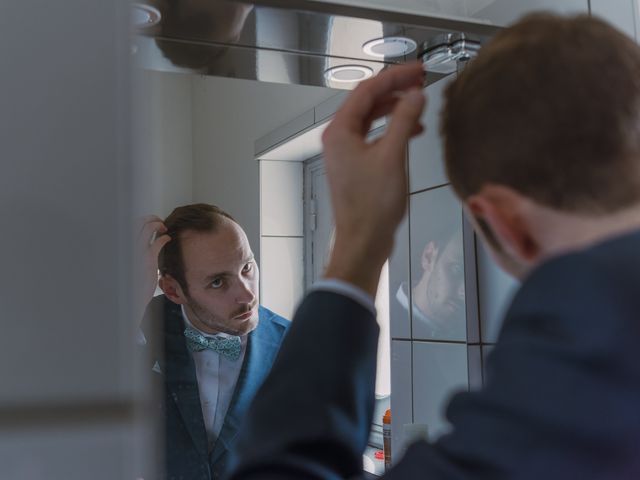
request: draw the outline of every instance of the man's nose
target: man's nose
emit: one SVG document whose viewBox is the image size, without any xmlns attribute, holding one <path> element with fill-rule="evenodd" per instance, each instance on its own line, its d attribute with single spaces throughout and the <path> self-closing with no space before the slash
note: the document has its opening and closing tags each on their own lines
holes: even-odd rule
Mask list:
<svg viewBox="0 0 640 480">
<path fill-rule="evenodd" d="M 242 304 L 250 304 L 255 300 L 255 296 L 251 287 L 251 283 L 245 280 L 239 280 L 238 290 L 236 296 L 236 302 Z"/>
<path fill-rule="evenodd" d="M 459 286 L 458 289 L 458 299 L 463 302 L 465 301 L 465 290 L 464 281 L 461 281 Z"/>
</svg>

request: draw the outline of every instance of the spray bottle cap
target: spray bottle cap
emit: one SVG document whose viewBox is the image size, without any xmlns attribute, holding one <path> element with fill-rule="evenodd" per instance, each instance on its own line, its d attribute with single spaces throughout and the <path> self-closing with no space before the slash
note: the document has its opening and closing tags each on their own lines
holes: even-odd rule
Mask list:
<svg viewBox="0 0 640 480">
<path fill-rule="evenodd" d="M 389 409 L 387 409 L 383 417 L 383 424 L 390 424 L 391 422 L 391 410 Z"/>
</svg>

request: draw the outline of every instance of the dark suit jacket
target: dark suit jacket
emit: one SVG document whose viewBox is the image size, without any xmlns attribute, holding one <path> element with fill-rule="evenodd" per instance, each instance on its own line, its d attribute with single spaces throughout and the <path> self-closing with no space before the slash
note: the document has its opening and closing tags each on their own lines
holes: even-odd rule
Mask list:
<svg viewBox="0 0 640 480">
<path fill-rule="evenodd" d="M 164 452 L 166 467 L 164 474 L 168 479 L 205 480 L 220 478 L 226 469 L 228 453 L 251 401 L 270 369 L 290 322 L 263 307 L 259 306 L 259 322 L 257 328 L 249 334 L 244 360 L 232 400 L 221 431 L 212 451 L 208 452 L 208 444 L 201 406 L 194 362 L 187 348 L 183 333 L 185 328 L 180 307 L 161 295 L 150 303 L 143 322 L 143 331 L 152 350 L 151 361 L 154 376 L 160 384 L 158 390 L 164 392 L 161 413 L 164 423 L 165 448 Z"/>
<path fill-rule="evenodd" d="M 455 395 L 446 412 L 454 430 L 434 443 L 417 442 L 385 477 L 391 479 L 606 479 L 640 479 L 640 231 L 608 241 L 587 250 L 552 259 L 533 272 L 516 295 L 487 366 L 488 379 L 483 390 Z M 338 294 L 317 291 L 307 296 L 300 307 L 276 363 L 255 402 L 237 444 L 232 479 L 340 479 L 361 476 L 361 455 L 365 446 L 373 409 L 377 328 L 372 314 L 359 304 Z"/>
</svg>

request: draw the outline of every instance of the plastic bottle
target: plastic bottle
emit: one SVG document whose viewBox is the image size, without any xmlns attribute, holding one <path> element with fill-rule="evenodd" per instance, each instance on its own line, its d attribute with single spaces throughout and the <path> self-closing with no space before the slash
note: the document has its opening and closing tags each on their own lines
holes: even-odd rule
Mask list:
<svg viewBox="0 0 640 480">
<path fill-rule="evenodd" d="M 383 417 L 383 445 L 384 455 L 385 471 L 391 468 L 392 459 L 391 452 L 392 454 L 391 445 L 391 410 L 387 409 Z"/>
</svg>

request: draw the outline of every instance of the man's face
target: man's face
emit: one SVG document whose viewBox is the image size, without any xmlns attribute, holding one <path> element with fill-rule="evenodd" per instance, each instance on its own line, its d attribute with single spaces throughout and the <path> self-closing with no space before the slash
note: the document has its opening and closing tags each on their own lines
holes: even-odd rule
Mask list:
<svg viewBox="0 0 640 480">
<path fill-rule="evenodd" d="M 458 319 L 463 319 L 465 314 L 465 300 L 463 259 L 461 245 L 461 232 L 458 232 L 447 242 L 443 249 L 432 242 L 426 246 L 422 259 L 424 271 L 423 277 L 418 286 L 424 290 L 420 292 L 415 292 L 414 297 L 415 303 L 428 318 L 443 325 Z"/>
<path fill-rule="evenodd" d="M 188 292 L 184 293 L 185 309 L 190 320 L 196 328 L 208 333 L 222 332 L 237 335 L 244 335 L 255 329 L 258 323 L 259 283 L 259 273 L 247 237 L 239 225 L 232 221 L 225 219 L 215 233 L 188 231 L 182 234 L 181 241 L 183 259 Z"/>
</svg>

